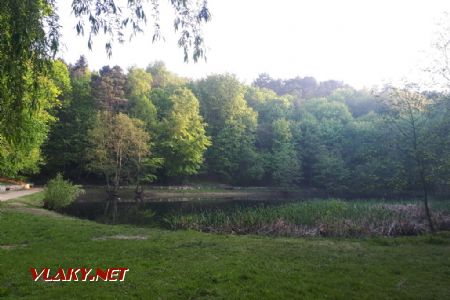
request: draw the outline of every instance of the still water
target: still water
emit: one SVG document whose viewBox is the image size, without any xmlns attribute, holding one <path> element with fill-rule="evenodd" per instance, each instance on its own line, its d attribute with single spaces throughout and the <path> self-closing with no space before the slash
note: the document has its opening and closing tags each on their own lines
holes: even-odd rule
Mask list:
<svg viewBox="0 0 450 300">
<path fill-rule="evenodd" d="M 234 210 L 248 207 L 267 206 L 279 205 L 294 200 L 286 196 L 282 197 L 266 196 L 260 194 L 256 196 L 212 197 L 199 197 L 196 195 L 186 195 L 174 197 L 154 198 L 146 198 L 143 203 L 136 203 L 131 196 L 123 198 L 118 203 L 117 214 L 115 223 L 157 226 L 164 226 L 164 219 L 172 215 L 187 215 L 192 213 L 207 212 L 218 210 L 228 213 Z M 98 191 L 88 191 L 84 196 L 65 208 L 62 212 L 79 218 L 92 220 L 103 223 L 111 223 L 111 215 L 105 212 L 106 203 L 104 194 Z"/>
</svg>

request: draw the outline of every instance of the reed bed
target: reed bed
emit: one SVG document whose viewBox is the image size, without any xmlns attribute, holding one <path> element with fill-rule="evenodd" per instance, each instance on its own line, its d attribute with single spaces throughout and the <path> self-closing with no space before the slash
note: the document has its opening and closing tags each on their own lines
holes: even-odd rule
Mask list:
<svg viewBox="0 0 450 300">
<path fill-rule="evenodd" d="M 423 206 L 420 202 L 407 202 L 389 203 L 377 201 L 345 201 L 337 199 L 330 200 L 313 200 L 276 205 L 262 205 L 254 207 L 237 207 L 231 210 L 205 210 L 200 212 L 188 214 L 175 214 L 166 216 L 165 221 L 168 226 L 173 229 L 192 229 L 207 232 L 245 234 L 254 234 L 292 236 L 384 236 L 417 235 L 428 231 L 428 225 Z M 435 226 L 438 230 L 450 230 L 450 201 L 444 201 L 433 206 L 433 219 Z"/>
</svg>

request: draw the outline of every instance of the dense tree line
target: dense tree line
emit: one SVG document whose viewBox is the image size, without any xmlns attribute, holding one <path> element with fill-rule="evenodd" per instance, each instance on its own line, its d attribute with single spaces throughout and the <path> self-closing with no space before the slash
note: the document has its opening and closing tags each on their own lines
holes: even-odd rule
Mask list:
<svg viewBox="0 0 450 300">
<path fill-rule="evenodd" d="M 410 87 L 401 89 L 389 87 L 379 91 L 357 90 L 338 81 L 318 82 L 312 77 L 285 80 L 273 79 L 267 74 L 260 75 L 251 86 L 243 84 L 231 74 L 213 75 L 197 81 L 180 77 L 167 70 L 162 62 L 151 63 L 145 70 L 134 67 L 125 72 L 118 66 L 106 66 L 97 72 L 91 72 L 83 56 L 76 64 L 67 66 L 61 61 L 54 61 L 51 74 L 42 78 L 42 108 L 40 114 L 29 116 L 29 130 L 23 132 L 27 137 L 26 147 L 16 149 L 5 140 L 0 155 L 0 174 L 10 176 L 29 174 L 37 171 L 40 165 L 42 175 L 52 176 L 59 171 L 76 180 L 105 177 L 113 192 L 123 183 L 138 183 L 137 192 L 142 183 L 154 181 L 165 182 L 179 182 L 193 177 L 239 185 L 259 185 L 313 187 L 336 193 L 374 194 L 381 195 L 411 191 L 448 193 L 450 182 L 450 102 L 447 94 L 435 92 L 419 92 Z"/>
</svg>

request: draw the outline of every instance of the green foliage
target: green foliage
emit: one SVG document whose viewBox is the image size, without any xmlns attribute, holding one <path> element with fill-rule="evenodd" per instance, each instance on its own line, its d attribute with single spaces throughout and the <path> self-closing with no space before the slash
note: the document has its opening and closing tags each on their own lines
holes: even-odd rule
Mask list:
<svg viewBox="0 0 450 300">
<path fill-rule="evenodd" d="M 14 177 L 20 174 L 28 174 L 37 172 L 39 165 L 42 160 L 40 146 L 46 140 L 49 129 L 49 125 L 56 120 L 51 114 L 56 106 L 61 104 L 58 98 L 67 96 L 63 93 L 68 93 L 70 89 L 68 73 L 66 66 L 57 60 L 53 65 L 52 72 L 47 76 L 42 76 L 38 78 L 38 89 L 32 92 L 30 87 L 34 84 L 32 76 L 34 76 L 31 72 L 27 73 L 25 78 L 29 88 L 24 92 L 22 100 L 28 104 L 26 105 L 31 105 L 33 101 L 37 103 L 39 107 L 35 110 L 22 109 L 20 119 L 20 129 L 15 134 L 16 140 L 9 139 L 8 134 L 2 134 L 0 129 L 0 175 L 5 176 Z M 0 122 L 7 121 L 5 117 Z"/>
<path fill-rule="evenodd" d="M 91 76 L 83 57 L 81 57 L 74 66 L 70 68 L 71 77 L 70 75 L 71 94 L 64 94 L 64 99 L 61 106 L 56 110 L 55 114 L 58 120 L 51 126 L 47 141 L 44 145 L 43 149 L 46 159 L 46 164 L 43 171 L 52 175 L 62 171 L 67 176 L 74 178 L 79 178 L 86 170 L 87 159 L 85 151 L 89 145 L 89 142 L 87 134 L 89 129 L 92 128 L 95 116 L 95 104 L 91 94 Z"/>
<path fill-rule="evenodd" d="M 234 76 L 226 74 L 227 75 L 212 75 L 199 81 L 194 85 L 193 89 L 200 102 L 200 108 L 202 116 L 208 124 L 208 132 L 214 136 L 220 131 L 227 120 L 235 119 L 247 114 L 251 118 L 255 118 L 253 110 L 249 109 L 245 100 L 244 99 L 244 87 Z M 249 125 L 256 127 L 255 120 L 249 120 Z"/>
<path fill-rule="evenodd" d="M 126 88 L 128 97 L 132 97 L 146 95 L 150 92 L 152 85 L 152 76 L 144 70 L 136 67 L 133 67 L 128 70 Z"/>
<path fill-rule="evenodd" d="M 279 79 L 273 79 L 269 74 L 263 73 L 253 82 L 254 86 L 261 88 L 271 89 L 279 95 L 292 95 L 296 100 L 309 99 L 316 97 L 325 97 L 330 95 L 334 91 L 345 86 L 342 82 L 331 80 L 318 83 L 314 77 L 303 77 L 305 78 L 297 77 L 285 80 Z"/>
<path fill-rule="evenodd" d="M 84 192 L 80 185 L 74 185 L 69 181 L 64 179 L 62 175 L 58 173 L 55 178 L 51 179 L 47 184 L 44 191 L 44 206 L 50 209 L 59 209 L 64 207 L 68 205 L 74 201 L 78 196 Z"/>
<path fill-rule="evenodd" d="M 211 145 L 210 139 L 206 136 L 205 125 L 202 118 L 199 113 L 199 103 L 197 99 L 189 89 L 185 88 L 177 88 L 169 94 L 168 98 L 159 99 L 158 104 L 161 105 L 163 101 L 169 103 L 157 108 L 165 113 L 158 126 L 159 133 L 158 138 L 157 152 L 165 160 L 164 169 L 165 173 L 169 176 L 185 176 L 197 173 L 203 162 L 203 155 L 207 147 Z M 168 107 L 170 111 L 165 111 Z"/>
<path fill-rule="evenodd" d="M 226 121 L 222 130 L 218 132 L 217 136 L 213 138 L 213 146 L 208 150 L 207 155 L 208 166 L 211 172 L 217 174 L 230 181 L 237 184 L 245 184 L 261 177 L 263 172 L 259 158 L 254 146 L 255 141 L 254 136 L 254 131 L 243 122 L 248 121 L 240 118 L 254 118 L 250 115 L 243 116 L 238 116 L 238 119 L 231 119 Z"/>
<path fill-rule="evenodd" d="M 64 94 L 69 94 L 70 84 L 68 77 L 63 76 L 67 68 L 60 62 L 51 62 L 59 47 L 60 28 L 55 1 L 15 1 L 7 0 L 2 3 L 0 15 L 0 84 L 0 174 L 8 176 L 16 176 L 18 172 L 35 172 L 40 158 L 39 146 L 44 142 L 49 118 L 42 112 L 49 109 L 56 96 L 55 86 Z M 133 13 L 124 18 L 112 0 L 105 5 L 99 1 L 85 2 L 76 0 L 71 4 L 76 17 L 80 19 L 76 27 L 78 33 L 83 33 L 85 16 L 91 25 L 88 46 L 92 47 L 92 37 L 98 34 L 100 28 L 112 38 L 117 34 L 122 38 L 124 29 L 131 25 L 134 34 L 141 31 L 140 22 L 147 19 L 141 2 L 128 1 L 127 8 Z M 203 39 L 199 29 L 202 23 L 208 21 L 210 16 L 205 3 L 197 7 L 182 1 L 172 1 L 172 9 L 178 14 L 175 20 L 175 29 L 181 29 L 182 35 L 178 43 L 184 50 L 185 61 L 191 53 L 195 61 L 204 56 Z M 104 80 L 94 77 L 94 90 L 99 92 L 95 96 L 100 104 L 111 110 L 118 110 L 122 99 L 120 89 L 120 72 L 113 68 L 113 74 Z M 46 152 L 54 152 L 66 148 L 65 144 L 73 142 L 74 135 L 58 144 L 61 130 L 55 129 L 52 141 Z M 149 104 L 140 98 L 136 100 L 135 111 L 146 113 L 150 112 Z M 75 159 L 81 159 L 76 156 L 53 163 L 50 169 L 64 168 Z M 153 16 L 155 20 L 155 28 L 159 29 L 157 0 L 153 7 Z M 112 39 L 106 43 L 108 53 L 111 53 Z M 159 30 L 155 32 L 154 41 L 159 35 Z M 43 82 L 53 78 L 53 83 Z M 90 12 L 95 8 L 96 12 L 95 16 Z M 110 27 L 114 21 L 117 26 Z M 142 111 L 143 105 L 148 111 Z M 68 116 L 72 116 L 69 108 Z M 63 115 L 67 112 L 57 112 Z M 138 92 L 137 85 L 134 90 Z"/>
<path fill-rule="evenodd" d="M 251 87 L 246 89 L 245 95 L 245 99 L 251 108 L 258 112 L 258 123 L 270 123 L 275 120 L 283 118 L 290 119 L 292 115 L 293 104 L 292 97 L 288 96 L 283 96 L 281 97 L 275 94 L 273 91 L 265 89 L 259 89 Z"/>
<path fill-rule="evenodd" d="M 207 129 L 207 133 L 211 136 L 213 143 L 206 153 L 206 160 L 208 165 L 208 169 L 212 174 L 216 174 L 229 181 L 240 184 L 245 184 L 261 178 L 263 171 L 259 156 L 255 148 L 255 143 L 257 124 L 257 114 L 249 107 L 244 99 L 244 89 L 240 82 L 234 77 L 230 75 L 214 75 L 202 80 L 201 80 L 194 86 L 194 90 L 200 101 L 200 110 L 204 118 L 208 125 Z"/>
<path fill-rule="evenodd" d="M 72 9 L 75 16 L 79 19 L 76 28 L 78 34 L 84 34 L 85 28 L 88 23 L 90 28 L 89 32 L 88 46 L 91 50 L 93 43 L 93 38 L 100 33 L 106 34 L 107 38 L 105 45 L 108 56 L 112 55 L 112 45 L 114 41 L 123 42 L 126 33 L 130 33 L 130 39 L 138 33 L 142 32 L 149 15 L 153 20 L 153 36 L 152 41 L 155 42 L 161 38 L 160 7 L 160 1 L 154 0 L 150 8 L 141 1 L 136 1 L 128 0 L 126 7 L 114 0 L 109 0 L 106 4 L 101 0 L 88 1 L 78 0 L 74 0 L 72 4 Z M 208 22 L 211 17 L 206 2 L 193 3 L 181 0 L 174 0 L 170 2 L 172 11 L 175 16 L 173 23 L 175 32 L 179 32 L 178 46 L 183 49 L 184 55 L 184 60 L 188 62 L 191 57 L 196 62 L 200 58 L 205 57 L 205 52 L 203 38 L 201 31 L 202 24 Z M 91 12 L 95 11 L 95 15 Z"/>
<path fill-rule="evenodd" d="M 441 108 L 433 103 L 433 99 L 428 98 L 417 91 L 405 89 L 391 89 L 387 91 L 388 95 L 387 104 L 391 108 L 383 113 L 383 117 L 389 130 L 389 134 L 395 137 L 395 144 L 398 150 L 403 155 L 402 159 L 406 166 L 409 183 L 414 186 L 421 186 L 425 194 L 427 194 L 433 182 L 437 182 L 436 178 L 433 178 L 433 170 L 444 168 L 446 164 L 442 162 L 440 155 L 447 157 L 440 147 L 444 147 L 444 152 L 449 148 L 445 146 L 445 136 L 436 126 L 442 128 L 448 126 L 448 122 L 442 117 L 437 117 Z"/>
<path fill-rule="evenodd" d="M 42 87 L 44 78 L 48 78 L 52 65 L 50 58 L 54 56 L 58 48 L 58 42 L 59 36 L 57 24 L 58 19 L 53 2 L 36 0 L 28 1 L 21 1 L 7 0 L 2 2 L 0 13 L 0 34 L 1 38 L 0 49 L 0 135 L 8 147 L 17 147 L 11 144 L 19 144 L 28 143 L 27 138 L 22 131 L 30 131 L 28 114 L 38 114 L 41 109 L 42 102 L 46 100 L 43 96 L 46 86 Z"/>
<path fill-rule="evenodd" d="M 123 113 L 113 114 L 107 111 L 97 112 L 94 128 L 89 130 L 88 135 L 90 143 L 87 154 L 90 161 L 88 167 L 93 171 L 104 175 L 107 183 L 117 190 L 121 184 L 124 175 L 132 173 L 136 175 L 142 167 L 143 162 L 150 164 L 159 162 L 152 160 L 148 160 L 150 153 L 150 136 L 143 128 L 143 124 L 141 120 L 130 118 Z"/>
<path fill-rule="evenodd" d="M 329 191 L 334 192 L 347 192 L 352 188 L 346 184 L 349 176 L 348 171 L 344 162 L 343 158 L 339 152 L 335 151 L 330 151 L 323 147 L 319 147 L 317 157 L 317 161 L 313 168 L 315 175 L 313 181 L 316 186 L 324 188 Z"/>
<path fill-rule="evenodd" d="M 187 80 L 178 76 L 175 74 L 170 72 L 162 61 L 156 61 L 146 67 L 146 72 L 152 75 L 152 88 L 168 88 L 176 86 L 180 86 L 185 84 Z"/>
<path fill-rule="evenodd" d="M 436 189 L 441 192 L 450 190 L 450 97 L 447 95 L 436 102 L 431 110 L 426 131 L 429 138 L 427 142 L 433 150 L 432 161 L 430 172 L 430 181 L 434 184 Z"/>
<path fill-rule="evenodd" d="M 111 68 L 108 66 L 104 66 L 99 72 L 99 74 L 93 74 L 91 82 L 92 88 L 92 95 L 97 105 L 97 109 L 108 111 L 112 113 L 125 112 L 128 100 L 125 97 L 126 81 L 127 79 L 121 67 L 115 66 Z"/>
<path fill-rule="evenodd" d="M 345 103 L 352 115 L 356 118 L 366 115 L 371 112 L 379 113 L 385 108 L 383 104 L 378 97 L 377 97 L 371 92 L 365 89 L 361 90 L 356 90 L 352 88 L 342 88 L 340 89 L 334 90 L 332 94 L 328 97 L 328 99 L 340 102 Z"/>
<path fill-rule="evenodd" d="M 378 191 L 382 194 L 386 191 L 390 191 L 397 192 L 405 190 L 407 183 L 405 167 L 402 162 L 404 156 L 392 146 L 396 143 L 397 136 L 387 133 L 385 123 L 379 115 L 371 113 L 363 117 L 359 118 L 346 126 L 344 134 L 343 143 L 345 165 L 350 173 L 348 179 L 348 184 L 354 192 L 363 194 Z"/>
<path fill-rule="evenodd" d="M 318 98 L 316 99 L 312 99 L 304 103 L 304 107 L 308 112 L 312 114 L 315 118 L 321 122 L 324 121 L 334 121 L 340 123 L 344 123 L 349 122 L 352 118 L 347 106 L 345 104 L 334 101 L 327 100 L 326 98 Z"/>
<path fill-rule="evenodd" d="M 130 115 L 143 121 L 147 129 L 150 130 L 154 129 L 156 121 L 156 108 L 149 97 L 153 80 L 151 74 L 147 73 L 145 70 L 137 68 L 131 68 L 127 74 L 126 95 L 129 101 L 129 106 L 128 110 Z"/>
<path fill-rule="evenodd" d="M 273 141 L 272 156 L 270 160 L 272 163 L 272 175 L 273 181 L 276 185 L 285 186 L 295 185 L 301 177 L 300 162 L 292 139 L 292 135 L 290 127 L 290 122 L 284 119 L 278 119 L 272 123 L 274 140 Z"/>
</svg>

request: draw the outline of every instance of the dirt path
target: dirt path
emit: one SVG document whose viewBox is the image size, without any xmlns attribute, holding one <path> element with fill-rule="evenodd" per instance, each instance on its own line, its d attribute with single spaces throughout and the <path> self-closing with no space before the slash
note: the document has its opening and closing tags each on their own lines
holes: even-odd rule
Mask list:
<svg viewBox="0 0 450 300">
<path fill-rule="evenodd" d="M 0 201 L 4 201 L 17 198 L 20 197 L 32 194 L 39 192 L 43 190 L 43 188 L 30 188 L 32 189 L 25 190 L 13 191 L 9 191 L 4 193 L 0 193 Z"/>
<path fill-rule="evenodd" d="M 30 214 L 40 216 L 62 217 L 66 217 L 56 212 L 47 210 L 42 208 L 38 206 L 34 206 L 33 204 L 28 204 L 24 202 L 19 199 L 18 201 L 14 201 L 14 199 L 39 192 L 43 190 L 43 188 L 33 188 L 28 190 L 12 191 L 4 193 L 0 193 L 0 201 L 10 200 L 4 208 L 7 210 L 11 210 Z"/>
</svg>

